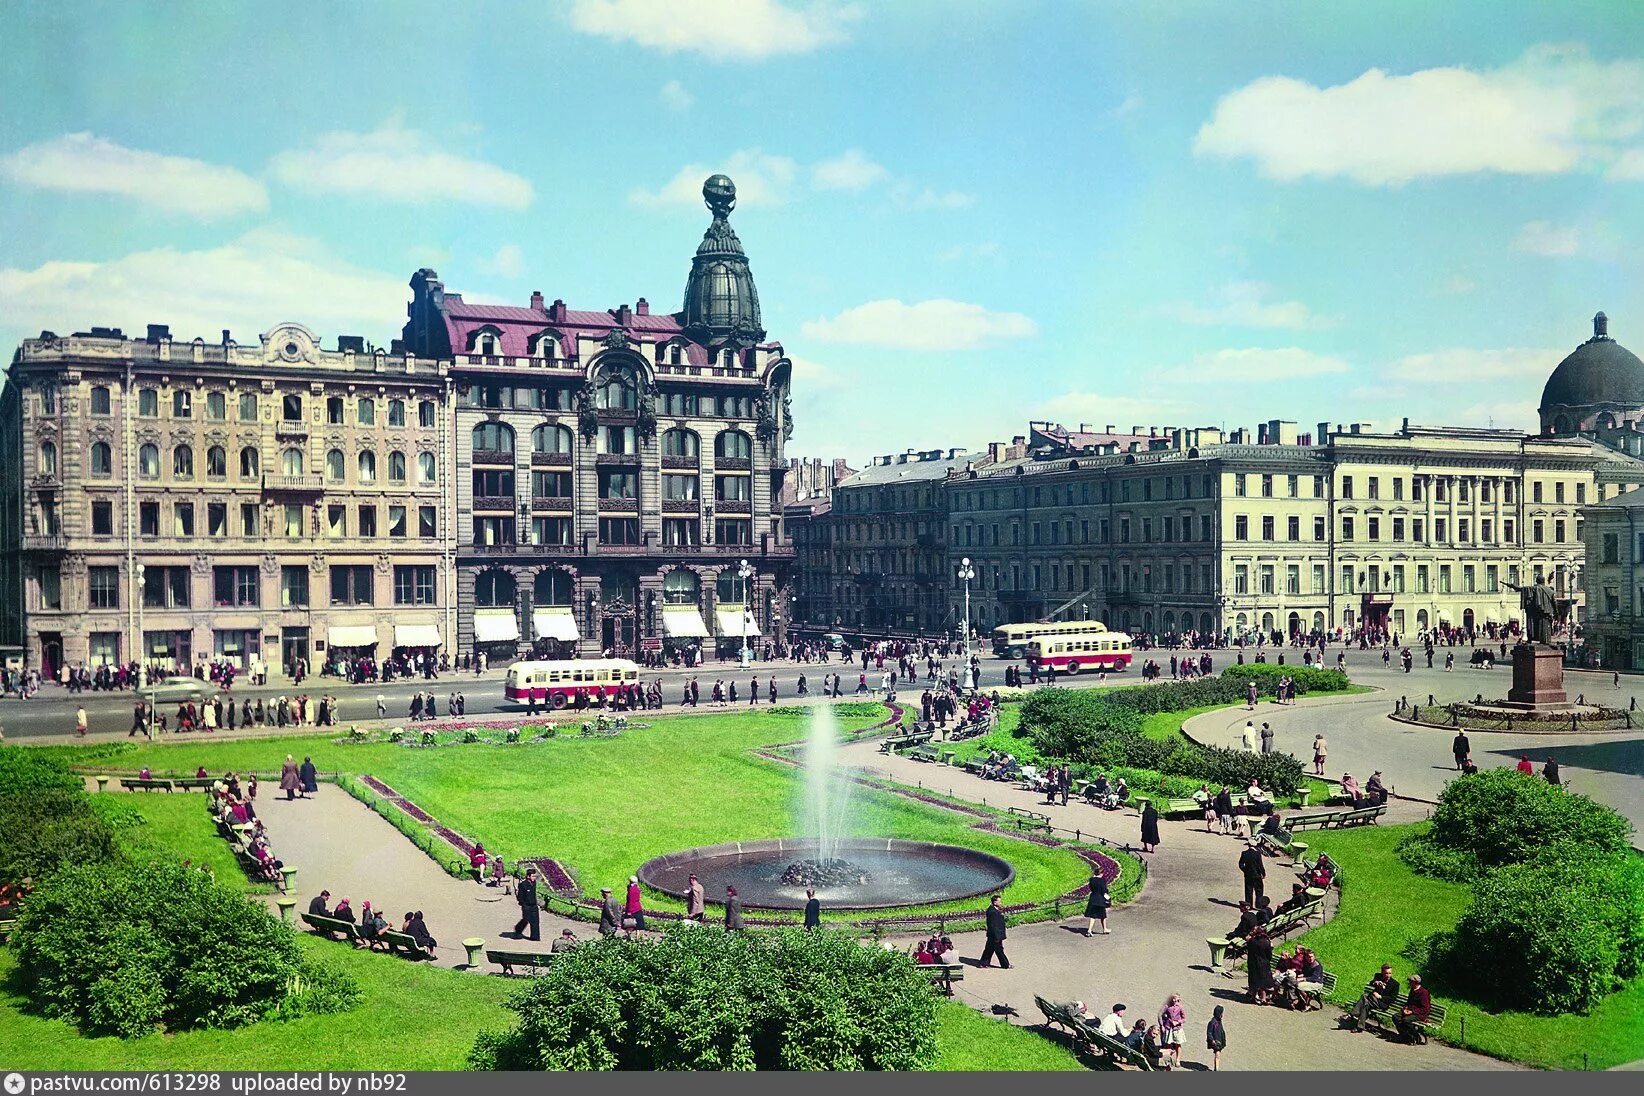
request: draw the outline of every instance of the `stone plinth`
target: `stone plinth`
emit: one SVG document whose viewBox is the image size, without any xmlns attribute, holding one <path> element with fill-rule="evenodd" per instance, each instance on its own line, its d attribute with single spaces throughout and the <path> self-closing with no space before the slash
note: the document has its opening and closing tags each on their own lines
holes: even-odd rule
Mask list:
<svg viewBox="0 0 1644 1096">
<path fill-rule="evenodd" d="M 1562 652 L 1559 648 L 1537 644 L 1521 643 L 1512 649 L 1513 673 L 1512 684 L 1507 701 L 1510 706 L 1533 710 L 1563 708 L 1569 704 L 1563 685 Z"/>
</svg>

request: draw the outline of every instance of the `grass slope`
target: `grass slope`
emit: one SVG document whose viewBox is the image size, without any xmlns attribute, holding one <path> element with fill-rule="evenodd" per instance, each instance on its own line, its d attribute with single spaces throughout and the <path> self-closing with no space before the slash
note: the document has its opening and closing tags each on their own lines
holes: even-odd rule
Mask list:
<svg viewBox="0 0 1644 1096">
<path fill-rule="evenodd" d="M 945 1071 L 1082 1071 L 1086 1068 L 1069 1049 L 1037 1033 L 985 1016 L 968 1006 L 951 1001 L 941 1001 L 938 1006 L 938 1056 L 931 1069 Z"/>
<path fill-rule="evenodd" d="M 1339 978 L 1336 1001 L 1351 1005 L 1382 962 L 1391 962 L 1402 982 L 1411 971 L 1412 947 L 1432 933 L 1453 928 L 1469 899 L 1467 887 L 1416 874 L 1396 855 L 1396 845 L 1414 826 L 1375 826 L 1352 830 L 1307 833 L 1310 855 L 1324 850 L 1343 864 L 1347 883 L 1341 909 L 1330 921 L 1301 938 Z M 1556 1069 L 1603 1069 L 1644 1058 L 1644 979 L 1635 979 L 1591 1014 L 1549 1017 L 1517 1012 L 1490 1013 L 1447 994 L 1443 985 L 1433 986 L 1435 999 L 1449 1007 L 1442 1039 L 1501 1058 Z"/>
<path fill-rule="evenodd" d="M 210 866 L 216 879 L 226 884 L 244 888 L 250 893 L 271 893 L 273 884 L 249 882 L 228 843 L 218 835 L 205 807 L 205 796 L 140 792 L 121 793 L 109 792 L 97 796 L 95 800 L 116 829 L 116 837 L 122 849 L 135 860 L 182 859 Z"/>
</svg>

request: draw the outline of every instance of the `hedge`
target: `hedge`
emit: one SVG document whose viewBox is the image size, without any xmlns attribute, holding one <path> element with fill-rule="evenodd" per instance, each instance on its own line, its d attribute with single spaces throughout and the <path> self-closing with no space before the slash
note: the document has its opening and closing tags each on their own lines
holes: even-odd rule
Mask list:
<svg viewBox="0 0 1644 1096">
<path fill-rule="evenodd" d="M 85 791 L 83 781 L 62 762 L 21 747 L 0 747 L 0 883 L 16 884 L 25 879 L 42 879 L 64 865 L 101 862 L 117 855 L 113 830 Z"/>
</svg>

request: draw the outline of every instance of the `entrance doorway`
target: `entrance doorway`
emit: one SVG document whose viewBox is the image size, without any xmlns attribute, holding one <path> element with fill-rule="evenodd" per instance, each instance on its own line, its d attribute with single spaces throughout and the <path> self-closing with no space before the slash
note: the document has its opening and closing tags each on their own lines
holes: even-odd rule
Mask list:
<svg viewBox="0 0 1644 1096">
<path fill-rule="evenodd" d="M 281 628 L 281 668 L 283 673 L 290 676 L 299 661 L 308 663 L 310 650 L 309 629 L 306 625 Z"/>
<path fill-rule="evenodd" d="M 41 633 L 41 671 L 43 678 L 54 681 L 63 665 L 63 649 L 61 632 Z"/>
</svg>

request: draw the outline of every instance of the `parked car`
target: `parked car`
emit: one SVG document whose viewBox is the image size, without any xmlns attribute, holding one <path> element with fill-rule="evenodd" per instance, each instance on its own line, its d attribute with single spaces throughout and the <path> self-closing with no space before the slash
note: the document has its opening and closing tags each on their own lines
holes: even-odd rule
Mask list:
<svg viewBox="0 0 1644 1096">
<path fill-rule="evenodd" d="M 830 632 L 823 635 L 823 641 L 827 649 L 836 651 L 842 648 L 845 644 L 845 640 L 842 634 L 835 632 Z"/>
</svg>

